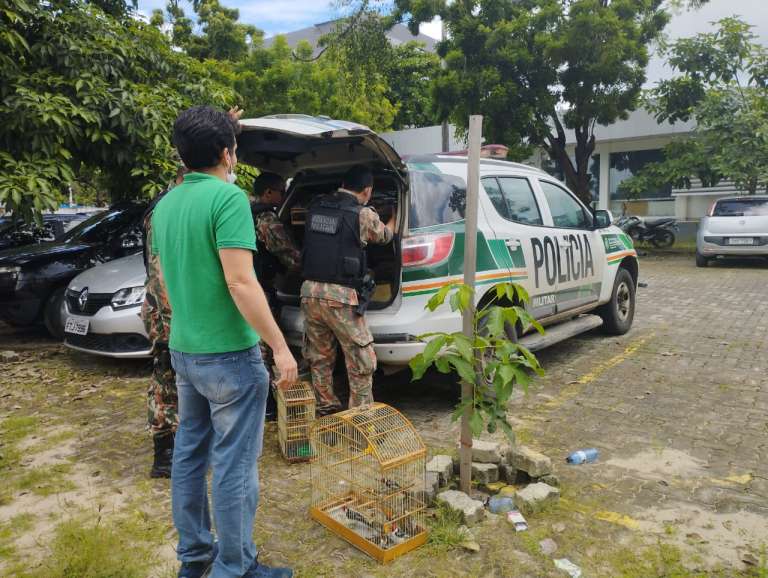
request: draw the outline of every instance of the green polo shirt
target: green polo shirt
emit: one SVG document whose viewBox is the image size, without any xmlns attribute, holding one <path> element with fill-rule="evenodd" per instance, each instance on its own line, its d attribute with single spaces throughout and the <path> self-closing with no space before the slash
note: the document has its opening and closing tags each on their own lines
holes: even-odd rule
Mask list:
<svg viewBox="0 0 768 578">
<path fill-rule="evenodd" d="M 201 173 L 188 173 L 181 184 L 170 190 L 154 209 L 152 220 L 151 252 L 159 257 L 172 312 L 170 342 L 171 349 L 187 353 L 221 353 L 246 349 L 258 344 L 259 337 L 240 314 L 228 290 L 218 252 L 222 248 L 256 249 L 255 231 L 248 198 L 241 189 L 216 177 Z"/>
</svg>

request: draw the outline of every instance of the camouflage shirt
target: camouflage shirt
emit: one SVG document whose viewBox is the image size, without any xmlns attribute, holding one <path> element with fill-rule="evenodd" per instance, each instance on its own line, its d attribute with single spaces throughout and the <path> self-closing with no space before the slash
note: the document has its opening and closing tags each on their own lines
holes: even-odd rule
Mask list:
<svg viewBox="0 0 768 578">
<path fill-rule="evenodd" d="M 259 213 L 255 220 L 255 226 L 257 238 L 266 248 L 268 252 L 278 259 L 281 264 L 289 271 L 298 272 L 301 268 L 301 254 L 295 242 L 289 232 L 273 211 L 269 210 Z"/>
<path fill-rule="evenodd" d="M 145 297 L 142 307 L 141 316 L 153 348 L 159 343 L 168 344 L 170 337 L 171 310 L 162 276 L 159 256 L 153 255 L 150 250 L 146 256 L 147 278 L 145 284 Z M 144 220 L 145 240 L 145 246 L 151 246 L 151 219 L 152 213 L 148 212 Z"/>
<path fill-rule="evenodd" d="M 358 297 L 355 289 L 337 284 L 307 280 L 301 286 L 301 297 L 315 298 L 334 301 L 354 306 L 358 305 Z M 360 238 L 364 247 L 367 243 L 384 245 L 392 241 L 393 233 L 380 219 L 375 209 L 366 206 L 362 208 L 359 214 L 360 232 Z M 339 189 L 340 191 L 353 194 L 343 189 Z"/>
</svg>

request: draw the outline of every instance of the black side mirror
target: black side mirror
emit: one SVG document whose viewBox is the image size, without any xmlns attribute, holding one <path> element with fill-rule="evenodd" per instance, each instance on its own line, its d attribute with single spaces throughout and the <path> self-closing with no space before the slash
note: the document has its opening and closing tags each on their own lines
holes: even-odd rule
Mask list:
<svg viewBox="0 0 768 578">
<path fill-rule="evenodd" d="M 602 229 L 611 226 L 613 219 L 611 212 L 607 210 L 601 210 L 599 209 L 594 211 L 594 229 Z"/>
</svg>

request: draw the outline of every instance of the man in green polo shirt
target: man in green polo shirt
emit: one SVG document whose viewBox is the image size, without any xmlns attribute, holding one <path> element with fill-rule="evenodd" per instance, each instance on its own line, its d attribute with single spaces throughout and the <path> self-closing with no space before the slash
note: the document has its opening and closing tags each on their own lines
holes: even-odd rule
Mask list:
<svg viewBox="0 0 768 578">
<path fill-rule="evenodd" d="M 289 386 L 297 380 L 296 362 L 271 314 L 263 291 L 254 273 L 252 251 L 256 249 L 254 227 L 247 195 L 233 184 L 238 124 L 224 112 L 208 107 L 194 107 L 181 113 L 174 124 L 173 142 L 190 173 L 156 205 L 152 219 L 152 251 L 159 259 L 172 313 L 169 348 L 177 378 L 180 422 L 176 436 L 172 470 L 172 514 L 179 536 L 177 555 L 182 562 L 179 578 L 200 578 L 212 566 L 211 578 L 291 577 L 290 569 L 269 567 L 259 564 L 252 534 L 258 495 L 257 459 L 260 455 L 269 378 L 257 344 L 262 337 L 272 349 L 279 377 L 277 387 Z M 212 536 L 206 482 L 209 463 L 213 466 L 212 507 L 218 542 Z"/>
</svg>

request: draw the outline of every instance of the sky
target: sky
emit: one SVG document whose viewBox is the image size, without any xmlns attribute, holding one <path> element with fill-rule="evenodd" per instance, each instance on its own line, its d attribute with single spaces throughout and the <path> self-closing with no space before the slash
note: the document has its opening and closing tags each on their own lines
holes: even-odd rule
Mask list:
<svg viewBox="0 0 768 578">
<path fill-rule="evenodd" d="M 336 18 L 339 14 L 330 1 L 324 0 L 221 0 L 225 6 L 239 8 L 241 21 L 252 24 L 265 31 L 267 36 L 293 31 Z M 762 44 L 768 45 L 768 0 L 712 0 L 698 11 L 683 11 L 674 15 L 665 32 L 670 39 L 688 36 L 712 30 L 711 22 L 727 16 L 739 15 L 749 23 L 755 26 L 754 31 Z M 652 58 L 648 70 L 648 84 L 651 85 L 658 80 L 672 75 L 660 58 Z M 166 0 L 139 0 L 139 10 L 147 15 L 155 8 L 163 8 Z M 435 38 L 440 37 L 440 23 L 438 19 L 422 26 L 421 31 Z M 192 14 L 191 5 L 185 0 L 181 0 L 188 15 Z"/>
<path fill-rule="evenodd" d="M 225 6 L 238 9 L 240 13 L 240 20 L 245 23 L 252 24 L 264 31 L 266 36 L 290 32 L 319 23 L 334 19 L 339 16 L 339 12 L 333 7 L 332 2 L 325 0 L 220 0 Z M 154 8 L 164 8 L 166 0 L 139 0 L 139 10 L 146 15 L 150 14 Z M 433 23 L 425 24 L 422 28 L 422 32 L 439 39 L 440 31 L 440 24 L 438 20 Z M 191 3 L 187 0 L 182 0 L 181 4 L 188 16 L 192 14 Z"/>
</svg>

